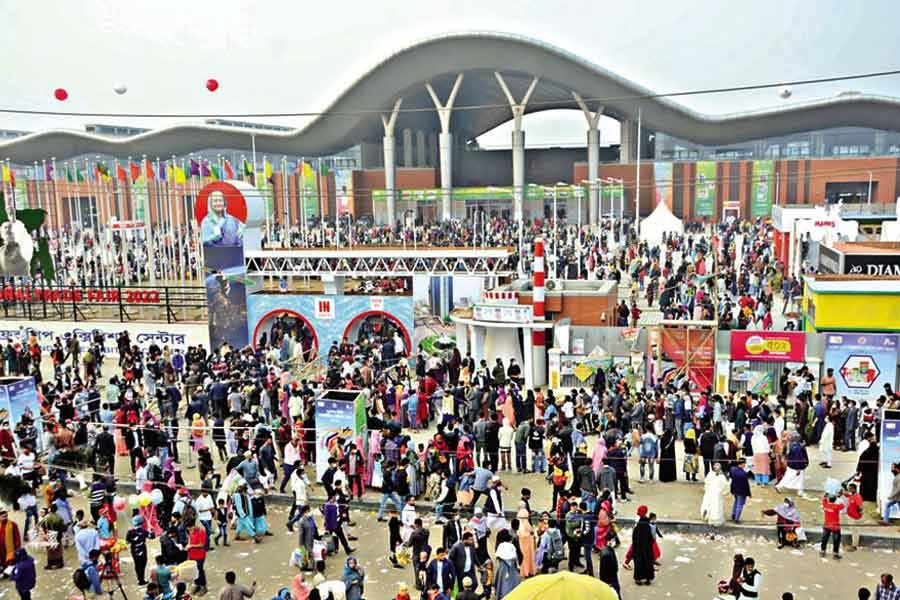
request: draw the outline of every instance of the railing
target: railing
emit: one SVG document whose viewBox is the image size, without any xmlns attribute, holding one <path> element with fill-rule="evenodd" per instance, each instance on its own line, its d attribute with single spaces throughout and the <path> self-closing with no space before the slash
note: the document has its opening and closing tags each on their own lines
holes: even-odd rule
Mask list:
<svg viewBox="0 0 900 600">
<path fill-rule="evenodd" d="M 7 283 L 2 288 L 2 317 L 9 319 L 89 321 L 96 320 L 127 322 L 134 321 L 150 321 L 171 323 L 182 322 L 205 322 L 207 318 L 207 300 L 205 288 L 196 286 L 92 286 L 26 285 Z"/>
<path fill-rule="evenodd" d="M 844 217 L 864 217 L 868 216 L 875 217 L 896 217 L 896 204 L 892 203 L 887 204 L 879 203 L 868 204 L 858 203 L 849 204 L 845 203 L 841 205 L 840 214 Z"/>
</svg>

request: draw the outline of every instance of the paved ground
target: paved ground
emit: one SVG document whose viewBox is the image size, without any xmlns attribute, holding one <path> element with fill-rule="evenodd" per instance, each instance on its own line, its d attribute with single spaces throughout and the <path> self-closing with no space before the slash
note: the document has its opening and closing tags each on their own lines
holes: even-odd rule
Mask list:
<svg viewBox="0 0 900 600">
<path fill-rule="evenodd" d="M 635 587 L 630 571 L 620 570 L 624 597 L 629 599 L 712 598 L 717 580 L 728 577 L 733 553 L 739 552 L 754 557 L 765 578 L 761 598 L 778 598 L 784 591 L 792 591 L 796 597 L 806 600 L 855 597 L 856 589 L 863 585 L 873 588 L 881 572 L 900 573 L 897 554 L 892 551 L 863 549 L 846 555 L 842 562 L 820 558 L 815 548 L 807 547 L 800 550 L 775 550 L 773 535 L 759 536 L 681 534 L 661 524 L 664 537 L 661 543 L 663 565 L 654 584 L 649 587 Z M 235 570 L 242 582 L 258 581 L 260 588 L 256 597 L 267 600 L 282 586 L 286 586 L 296 571 L 288 565 L 288 559 L 297 542 L 297 536 L 284 530 L 287 508 L 275 506 L 271 508 L 271 522 L 277 535 L 265 539 L 262 544 L 235 543 L 229 548 L 220 548 L 209 555 L 207 568 L 212 598 L 223 583 L 225 570 Z M 376 522 L 372 511 L 353 511 L 357 526 L 351 529 L 361 540 L 356 542 L 358 556 L 367 571 L 367 600 L 387 600 L 394 597 L 398 582 L 412 583 L 412 569 L 393 569 L 386 559 L 387 533 L 385 526 Z M 35 599 L 62 600 L 72 592 L 71 574 L 76 558 L 71 548 L 66 555 L 67 567 L 61 571 L 47 572 L 39 569 Z M 122 579 L 129 599 L 142 599 L 130 561 L 125 560 Z M 346 555 L 341 552 L 326 562 L 328 579 L 339 576 Z M 0 583 L 0 598 L 11 599 L 15 593 L 10 583 Z M 626 528 L 620 533 L 626 544 L 630 538 L 630 530 Z M 440 529 L 432 527 L 431 539 L 440 539 Z M 157 553 L 156 541 L 150 547 L 151 557 Z M 625 547 L 618 552 L 621 562 Z M 44 556 L 38 554 L 39 567 Z"/>
</svg>

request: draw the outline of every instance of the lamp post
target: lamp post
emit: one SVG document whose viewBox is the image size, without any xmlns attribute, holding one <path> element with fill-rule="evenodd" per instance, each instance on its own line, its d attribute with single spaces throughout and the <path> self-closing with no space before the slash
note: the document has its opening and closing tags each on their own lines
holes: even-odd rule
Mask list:
<svg viewBox="0 0 900 600">
<path fill-rule="evenodd" d="M 624 179 L 619 178 L 607 177 L 603 181 L 613 184 L 618 184 L 621 186 L 619 192 L 619 205 L 620 210 L 619 225 L 620 232 L 619 235 L 620 244 L 624 239 Z M 614 223 L 615 219 L 611 219 L 610 228 L 610 234 L 615 235 Z M 610 199 L 610 212 L 612 216 L 614 211 L 613 206 L 613 198 L 611 194 Z"/>
</svg>

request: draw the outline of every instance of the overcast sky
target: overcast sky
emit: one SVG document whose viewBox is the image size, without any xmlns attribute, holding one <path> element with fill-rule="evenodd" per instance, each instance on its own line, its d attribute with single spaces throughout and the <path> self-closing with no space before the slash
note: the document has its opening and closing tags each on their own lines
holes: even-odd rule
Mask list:
<svg viewBox="0 0 900 600">
<path fill-rule="evenodd" d="M 83 111 L 189 113 L 312 111 L 322 109 L 361 74 L 391 52 L 430 35 L 471 30 L 508 32 L 532 37 L 568 50 L 657 92 L 665 92 L 887 70 L 900 67 L 896 4 L 887 0 L 849 2 L 845 0 L 726 2 L 633 1 L 620 3 L 532 0 L 504 1 L 483 0 L 364 2 L 194 0 L 190 2 L 98 0 L 1 0 L 3 28 L 0 55 L 4 56 L 0 108 Z M 529 145 L 584 143 L 584 121 L 580 113 L 565 111 L 529 116 L 525 123 Z M 683 98 L 678 101 L 703 113 L 722 113 L 772 106 L 782 102 L 772 90 Z M 34 130 L 62 127 L 82 129 L 84 122 L 121 122 L 148 127 L 184 121 L 0 115 L 0 128 Z M 793 102 L 825 97 L 848 89 L 900 97 L 900 76 L 794 89 Z M 508 125 L 485 135 L 479 141 L 486 146 L 509 146 Z M 603 143 L 618 141 L 617 123 L 604 119 Z M 67 88 L 70 100 L 61 103 L 52 98 L 55 87 Z M 203 86 L 210 76 L 219 80 L 221 89 L 212 95 Z M 120 97 L 111 90 L 117 81 L 128 85 L 128 92 Z M 282 118 L 271 121 L 295 127 L 303 120 Z"/>
</svg>

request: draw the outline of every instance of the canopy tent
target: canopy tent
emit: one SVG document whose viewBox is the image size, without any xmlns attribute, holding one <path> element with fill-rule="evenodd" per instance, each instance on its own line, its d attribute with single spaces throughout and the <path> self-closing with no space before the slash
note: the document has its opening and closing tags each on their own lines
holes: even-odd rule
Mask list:
<svg viewBox="0 0 900 600">
<path fill-rule="evenodd" d="M 660 202 L 649 216 L 643 219 L 640 224 L 640 240 L 647 242 L 651 246 L 657 246 L 661 244 L 664 233 L 683 233 L 684 229 L 683 223 L 680 219 L 673 215 L 665 202 Z"/>
</svg>

